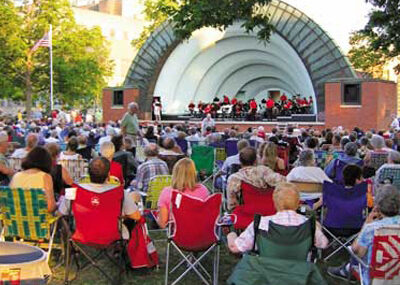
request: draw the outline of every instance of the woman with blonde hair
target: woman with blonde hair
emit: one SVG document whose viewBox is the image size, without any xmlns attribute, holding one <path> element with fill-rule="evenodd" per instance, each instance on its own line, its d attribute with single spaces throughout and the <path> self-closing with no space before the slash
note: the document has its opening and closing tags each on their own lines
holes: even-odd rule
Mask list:
<svg viewBox="0 0 400 285">
<path fill-rule="evenodd" d="M 261 161 L 261 164 L 266 166 L 276 172 L 280 172 L 285 170 L 285 164 L 284 160 L 278 157 L 278 148 L 276 144 L 272 142 L 268 142 L 270 143 L 267 143 L 264 149 L 263 154 Z"/>
<path fill-rule="evenodd" d="M 183 158 L 176 163 L 173 169 L 172 174 L 172 183 L 171 187 L 167 187 L 163 189 L 160 195 L 158 202 L 159 213 L 158 217 L 157 222 L 160 228 L 165 228 L 168 222 L 169 217 L 170 203 L 171 198 L 172 190 L 175 190 L 181 192 L 186 195 L 197 198 L 204 199 L 208 197 L 209 193 L 206 187 L 200 183 L 197 182 L 197 177 L 195 165 L 191 159 L 187 158 Z"/>
</svg>

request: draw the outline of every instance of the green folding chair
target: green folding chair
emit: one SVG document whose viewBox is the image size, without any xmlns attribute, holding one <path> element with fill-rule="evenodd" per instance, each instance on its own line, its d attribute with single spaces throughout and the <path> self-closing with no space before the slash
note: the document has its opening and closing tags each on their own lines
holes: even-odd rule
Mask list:
<svg viewBox="0 0 400 285">
<path fill-rule="evenodd" d="M 49 260 L 54 242 L 54 236 L 57 229 L 57 223 L 58 217 L 54 217 L 48 212 L 47 201 L 43 189 L 26 189 L 18 188 L 0 187 L 0 219 L 2 223 L 2 231 L 0 237 L 3 241 L 7 238 L 19 239 L 25 243 L 32 244 L 39 247 L 48 249 L 47 256 L 47 261 Z"/>
<path fill-rule="evenodd" d="M 194 145 L 192 148 L 192 153 L 191 158 L 194 162 L 196 167 L 197 172 L 198 172 L 201 178 L 203 176 L 202 183 L 206 185 L 210 181 L 212 181 L 211 189 L 212 193 L 214 189 L 215 165 L 216 151 L 214 147 L 210 146 L 198 145 Z"/>
</svg>

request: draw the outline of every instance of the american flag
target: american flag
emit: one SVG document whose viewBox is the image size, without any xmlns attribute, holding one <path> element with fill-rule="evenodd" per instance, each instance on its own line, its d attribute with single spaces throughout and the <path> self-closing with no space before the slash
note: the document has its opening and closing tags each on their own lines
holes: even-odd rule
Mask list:
<svg viewBox="0 0 400 285">
<path fill-rule="evenodd" d="M 40 40 L 36 42 L 34 46 L 33 46 L 31 50 L 32 52 L 36 51 L 39 47 L 51 47 L 52 43 L 51 39 L 50 32 L 47 32 Z"/>
</svg>

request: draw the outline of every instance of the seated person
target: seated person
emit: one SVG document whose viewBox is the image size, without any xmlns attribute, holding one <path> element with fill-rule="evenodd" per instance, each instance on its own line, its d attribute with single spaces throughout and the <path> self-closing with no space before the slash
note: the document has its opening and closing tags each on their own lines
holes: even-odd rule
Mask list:
<svg viewBox="0 0 400 285">
<path fill-rule="evenodd" d="M 388 163 L 383 164 L 377 171 L 375 175 L 375 179 L 374 184 L 377 188 L 379 184 L 383 184 L 386 182 L 384 181 L 379 181 L 382 172 L 386 169 L 396 169 L 396 173 L 398 173 L 398 174 L 394 176 L 400 177 L 400 152 L 396 151 L 393 150 L 389 152 L 388 157 Z M 395 181 L 389 181 L 388 180 L 389 184 L 391 184 Z"/>
<path fill-rule="evenodd" d="M 65 151 L 61 152 L 59 159 L 62 160 L 75 160 L 82 159 L 82 157 L 78 152 L 77 154 L 78 146 L 78 141 L 76 137 L 77 136 L 71 136 L 73 137 L 69 138 L 66 148 L 68 149 Z"/>
<path fill-rule="evenodd" d="M 90 184 L 84 184 L 84 189 L 97 193 L 101 193 L 110 190 L 110 186 L 107 182 L 110 170 L 110 161 L 103 157 L 96 157 L 89 163 L 89 168 Z M 131 194 L 124 190 L 124 197 L 123 204 L 122 208 L 123 216 L 130 218 L 130 219 L 139 220 L 141 216 L 139 211 L 137 207 Z M 59 210 L 60 214 L 65 215 L 69 214 L 69 204 L 68 200 L 64 199 L 60 202 Z M 123 190 L 122 186 L 114 186 L 117 187 L 121 187 Z"/>
<path fill-rule="evenodd" d="M 36 133 L 29 133 L 26 138 L 25 140 L 26 146 L 25 148 L 20 148 L 15 150 L 11 156 L 13 158 L 25 158 L 30 151 L 38 145 L 39 139 Z"/>
<path fill-rule="evenodd" d="M 391 185 L 384 185 L 378 192 L 375 201 L 375 206 L 373 210 L 369 215 L 365 221 L 365 223 L 358 237 L 353 244 L 352 247 L 353 252 L 361 258 L 365 259 L 367 264 L 371 264 L 372 248 L 375 231 L 381 227 L 391 225 L 400 225 L 400 193 L 397 188 Z M 331 267 L 328 268 L 328 274 L 338 278 L 347 280 L 350 273 L 350 263 L 349 263 L 337 268 Z M 369 272 L 368 268 L 363 268 L 362 274 L 363 278 L 366 282 L 361 285 L 366 285 L 370 284 Z"/>
<path fill-rule="evenodd" d="M 241 150 L 245 148 L 250 146 L 249 142 L 246 140 L 240 140 L 237 145 L 238 150 L 238 154 L 231 156 L 226 158 L 221 169 L 221 174 L 225 175 L 229 173 L 230 168 L 235 164 L 240 164 L 239 154 Z"/>
<path fill-rule="evenodd" d="M 9 147 L 8 136 L 6 132 L 2 131 L 1 133 L 0 131 L 0 185 L 8 185 L 12 176 L 14 173 L 13 169 L 12 169 L 8 160 L 5 156 Z"/>
<path fill-rule="evenodd" d="M 332 179 L 333 179 L 334 181 L 338 174 L 337 173 L 339 170 L 337 166 L 338 164 L 337 160 L 339 160 L 347 165 L 348 164 L 355 164 L 360 166 L 361 168 L 363 165 L 363 160 L 362 160 L 357 157 L 357 153 L 358 149 L 357 144 L 352 142 L 349 142 L 345 145 L 344 150 L 345 151 L 344 155 L 338 158 L 333 160 L 327 165 L 325 169 L 325 173 Z"/>
<path fill-rule="evenodd" d="M 263 154 L 261 161 L 261 164 L 266 166 L 270 168 L 272 170 L 279 173 L 283 174 L 282 172 L 286 169 L 284 160 L 278 157 L 278 148 L 276 144 L 272 142 L 268 142 L 264 149 Z"/>
<path fill-rule="evenodd" d="M 350 164 L 345 166 L 343 170 L 344 186 L 346 189 L 350 189 L 354 187 L 354 186 L 363 182 L 363 175 L 362 177 L 363 172 L 361 168 L 359 166 L 352 164 Z M 319 201 L 314 204 L 314 209 L 316 209 L 322 206 L 322 201 L 323 203 L 322 196 Z"/>
<path fill-rule="evenodd" d="M 113 142 L 115 148 L 115 152 L 113 157 L 113 161 L 120 163 L 122 166 L 124 177 L 125 182 L 128 183 L 133 179 L 136 173 L 139 164 L 138 163 L 131 152 L 124 149 L 123 140 L 123 136 L 121 135 L 117 135 L 112 138 L 112 144 Z"/>
<path fill-rule="evenodd" d="M 52 162 L 51 157 L 49 153 L 45 148 L 37 146 L 30 151 L 27 156 L 22 163 L 22 167 L 23 171 L 16 173 L 13 177 L 11 181 L 9 186 L 12 188 L 19 188 L 30 189 L 35 188 L 44 190 L 47 202 L 49 212 L 53 212 L 57 208 L 56 203 L 54 195 L 53 185 L 53 181 L 51 176 Z"/>
<path fill-rule="evenodd" d="M 260 221 L 259 229 L 267 232 L 269 227 L 269 222 L 271 221 L 279 225 L 288 226 L 298 226 L 307 221 L 307 217 L 296 213 L 299 206 L 299 195 L 295 185 L 291 183 L 281 183 L 276 188 L 273 195 L 274 202 L 277 212 L 274 216 L 263 216 Z M 233 232 L 229 233 L 227 237 L 229 250 L 233 253 L 244 253 L 253 249 L 254 241 L 254 227 L 253 221 L 239 237 Z M 321 227 L 317 222 L 316 227 L 314 245 L 319 248 L 325 248 L 328 244 L 328 240 L 321 231 Z"/>
<path fill-rule="evenodd" d="M 325 181 L 332 182 L 331 180 L 325 173 L 321 168 L 315 166 L 315 159 L 313 150 L 307 149 L 301 152 L 299 156 L 298 162 L 298 166 L 297 166 L 290 171 L 286 178 L 288 182 L 297 182 L 322 183 Z"/>
<path fill-rule="evenodd" d="M 169 218 L 169 214 L 171 195 L 172 190 L 176 190 L 185 194 L 186 195 L 202 199 L 206 199 L 208 197 L 209 193 L 206 187 L 196 181 L 196 170 L 194 162 L 188 158 L 183 158 L 176 163 L 173 170 L 172 175 L 172 186 L 164 188 L 161 193 L 159 199 L 158 203 L 159 213 L 158 217 L 157 222 L 160 228 L 165 228 L 168 222 Z"/>
<path fill-rule="evenodd" d="M 115 152 L 115 148 L 113 143 L 110 141 L 105 141 L 107 142 L 103 142 L 100 146 L 100 152 L 102 156 L 109 160 L 110 164 L 110 171 L 109 175 L 118 178 L 119 182 L 123 185 L 125 184 L 124 179 L 122 167 L 120 163 L 113 161 L 113 157 Z"/>
<path fill-rule="evenodd" d="M 168 166 L 166 162 L 158 158 L 159 150 L 156 144 L 151 143 L 146 146 L 144 150 L 144 154 L 146 158 L 146 161 L 140 165 L 137 170 L 136 179 L 131 182 L 131 186 L 132 186 L 134 190 L 138 191 L 147 192 L 149 182 L 151 178 L 160 175 L 168 175 L 169 171 Z"/>
<path fill-rule="evenodd" d="M 167 163 L 170 174 L 171 173 L 173 168 L 177 161 L 178 161 L 185 156 L 184 155 L 180 147 L 178 146 L 173 138 L 165 138 L 162 144 L 164 148 L 164 150 L 159 153 L 159 158 Z"/>
<path fill-rule="evenodd" d="M 255 187 L 262 189 L 266 189 L 275 186 L 281 182 L 286 182 L 286 177 L 276 173 L 272 170 L 266 166 L 262 165 L 257 165 L 257 153 L 255 148 L 251 147 L 245 147 L 239 154 L 239 158 L 242 168 L 238 172 L 231 175 L 228 179 L 227 185 L 228 207 L 229 210 L 233 210 L 239 204 L 241 192 L 241 187 L 242 181 L 247 183 Z"/>
</svg>

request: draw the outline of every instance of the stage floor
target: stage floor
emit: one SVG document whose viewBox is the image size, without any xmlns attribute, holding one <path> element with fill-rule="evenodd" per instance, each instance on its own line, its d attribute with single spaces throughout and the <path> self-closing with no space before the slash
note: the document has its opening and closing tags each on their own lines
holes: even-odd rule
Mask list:
<svg viewBox="0 0 400 285">
<path fill-rule="evenodd" d="M 269 122 L 261 121 L 216 121 L 216 127 L 218 131 L 222 131 L 226 128 L 230 128 L 234 126 L 238 128 L 241 133 L 246 130 L 250 127 L 256 127 L 263 126 L 265 130 L 269 132 L 276 127 L 283 128 L 289 125 L 298 128 L 311 128 L 321 130 L 325 128 L 325 122 L 287 122 L 267 121 Z M 167 126 L 171 124 L 175 125 L 178 124 L 182 124 L 189 123 L 189 125 L 198 127 L 201 126 L 201 121 L 181 120 L 164 120 L 158 123 L 164 125 L 162 126 Z M 144 120 L 139 122 L 144 125 L 153 125 L 156 123 L 153 121 L 148 121 Z"/>
</svg>

